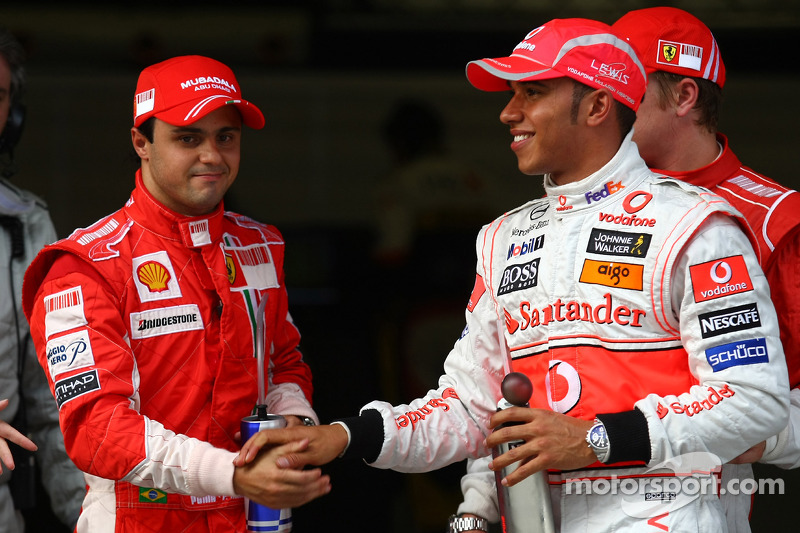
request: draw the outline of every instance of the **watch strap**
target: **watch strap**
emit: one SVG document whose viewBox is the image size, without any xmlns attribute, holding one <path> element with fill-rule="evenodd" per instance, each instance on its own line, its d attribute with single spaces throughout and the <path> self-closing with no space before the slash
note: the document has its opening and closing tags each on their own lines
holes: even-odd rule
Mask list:
<svg viewBox="0 0 800 533">
<path fill-rule="evenodd" d="M 485 518 L 470 516 L 464 516 L 452 515 L 449 520 L 449 533 L 462 533 L 468 531 L 480 530 L 481 531 L 488 532 L 489 524 Z"/>
</svg>

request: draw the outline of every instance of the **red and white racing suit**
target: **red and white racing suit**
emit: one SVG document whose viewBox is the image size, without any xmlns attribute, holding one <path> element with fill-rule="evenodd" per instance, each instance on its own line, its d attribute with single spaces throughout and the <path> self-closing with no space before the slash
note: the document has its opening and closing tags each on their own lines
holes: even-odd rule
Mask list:
<svg viewBox="0 0 800 533">
<path fill-rule="evenodd" d="M 800 194 L 783 186 L 743 165 L 730 148 L 726 136 L 718 134 L 721 151 L 720 156 L 708 165 L 689 172 L 676 172 L 653 169 L 657 173 L 672 177 L 691 184 L 704 187 L 724 198 L 742 214 L 756 244 L 755 248 L 770 287 L 772 301 L 776 309 L 791 386 L 790 424 L 778 435 L 769 438 L 762 462 L 772 463 L 787 469 L 800 466 L 800 346 L 800 303 L 796 297 L 800 292 Z M 477 514 L 495 521 L 499 519 L 494 475 L 486 469 L 488 458 L 468 464 L 468 475 L 461 481 L 465 499 L 458 512 Z M 720 496 L 727 511 L 729 532 L 750 532 L 749 519 L 752 496 L 743 491 L 736 495 L 729 492 Z M 726 466 L 723 484 L 729 479 L 748 480 L 753 478 L 752 467 L 747 464 Z"/>
<path fill-rule="evenodd" d="M 728 138 L 718 133 L 718 141 L 722 147 L 722 153 L 713 163 L 694 171 L 682 173 L 654 170 L 656 172 L 675 177 L 687 182 L 707 188 L 724 198 L 742 213 L 757 241 L 760 263 L 770 285 L 771 297 L 777 312 L 792 391 L 791 421 L 789 427 L 776 437 L 770 439 L 763 461 L 787 468 L 800 467 L 800 383 L 800 283 L 800 194 L 744 166 L 728 146 Z"/>
<path fill-rule="evenodd" d="M 714 455 L 723 464 L 786 426 L 788 415 L 788 381 L 775 312 L 770 300 L 767 283 L 747 238 L 724 201 L 702 189 L 651 173 L 628 136 L 613 159 L 596 173 L 576 183 L 558 186 L 545 179 L 546 197 L 528 203 L 485 226 L 477 236 L 477 282 L 465 314 L 468 325 L 447 358 L 438 388 L 407 405 L 394 406 L 376 401 L 364 406 L 360 416 L 344 420 L 352 436 L 347 454 L 360 456 L 376 467 L 407 471 L 428 471 L 468 457 L 487 455 L 483 445 L 490 416 L 495 412 L 502 376 L 508 371 L 507 352 L 511 357 L 510 369 L 527 373 L 535 386 L 530 406 L 554 410 L 583 419 L 602 418 L 612 442 L 610 462 L 571 472 L 550 471 L 554 514 L 561 532 L 632 531 L 724 532 L 725 516 L 714 486 L 694 495 L 678 490 L 670 495 L 667 481 L 679 482 Z M 606 484 L 593 490 L 580 485 L 585 481 Z M 624 479 L 626 487 L 612 487 Z"/>
<path fill-rule="evenodd" d="M 267 402 L 271 412 L 316 417 L 310 405 L 312 391 L 310 371 L 297 348 L 300 336 L 289 316 L 283 269 L 284 243 L 276 228 L 218 209 L 208 216 L 189 218 L 168 210 L 145 191 L 139 171 L 131 198 L 121 210 L 43 250 L 26 273 L 23 299 L 40 363 L 47 374 L 58 408 L 67 451 L 77 466 L 88 474 L 89 489 L 77 528 L 78 532 L 209 531 L 245 531 L 244 500 L 233 492 L 233 458 L 240 445 L 234 440 L 241 418 L 250 414 L 258 400 L 255 343 L 256 310 L 261 299 L 268 298 L 264 321 L 267 341 Z"/>
</svg>

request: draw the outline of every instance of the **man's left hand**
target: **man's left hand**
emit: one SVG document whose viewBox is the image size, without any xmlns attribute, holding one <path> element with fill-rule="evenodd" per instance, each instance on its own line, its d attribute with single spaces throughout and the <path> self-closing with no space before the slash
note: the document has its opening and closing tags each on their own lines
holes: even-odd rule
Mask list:
<svg viewBox="0 0 800 533">
<path fill-rule="evenodd" d="M 594 422 L 575 418 L 548 410 L 518 407 L 514 407 L 497 412 L 491 419 L 490 428 L 496 428 L 503 424 L 517 422 L 518 424 L 495 429 L 486 441 L 487 446 L 492 448 L 502 443 L 523 440 L 523 444 L 494 459 L 488 464 L 491 470 L 498 471 L 520 460 L 520 466 L 512 473 L 502 480 L 504 485 L 513 486 L 536 472 L 548 469 L 568 470 L 582 468 L 597 461 L 595 454 L 587 445 L 586 436 Z"/>
</svg>

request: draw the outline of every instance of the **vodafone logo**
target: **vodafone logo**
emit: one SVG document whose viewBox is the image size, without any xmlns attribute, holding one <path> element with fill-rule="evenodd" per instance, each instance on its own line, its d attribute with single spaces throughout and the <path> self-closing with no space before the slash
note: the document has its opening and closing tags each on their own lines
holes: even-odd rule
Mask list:
<svg viewBox="0 0 800 533">
<path fill-rule="evenodd" d="M 656 219 L 636 216 L 636 214 L 649 204 L 652 199 L 652 194 L 644 191 L 634 191 L 624 198 L 622 205 L 627 215 L 616 215 L 612 213 L 605 213 L 601 212 L 599 215 L 599 221 L 620 225 L 637 227 L 641 226 L 648 227 L 654 227 L 656 224 Z"/>
<path fill-rule="evenodd" d="M 723 284 L 727 283 L 731 280 L 732 276 L 732 271 L 730 265 L 723 261 L 719 261 L 714 263 L 711 269 L 710 274 L 711 279 L 715 282 L 719 284 Z"/>
<path fill-rule="evenodd" d="M 581 396 L 582 386 L 579 374 L 573 366 L 566 362 L 558 360 L 552 360 L 549 364 L 549 369 L 545 383 L 547 394 L 548 402 L 552 410 L 563 414 L 567 413 L 577 405 Z"/>
<path fill-rule="evenodd" d="M 753 290 L 753 285 L 746 265 L 743 256 L 739 255 L 710 261 L 690 267 L 690 275 L 692 282 L 694 298 L 697 303 Z"/>
<path fill-rule="evenodd" d="M 633 214 L 639 211 L 647 205 L 652 199 L 652 194 L 644 191 L 634 191 L 626 197 L 623 203 L 623 207 L 628 214 Z"/>
</svg>

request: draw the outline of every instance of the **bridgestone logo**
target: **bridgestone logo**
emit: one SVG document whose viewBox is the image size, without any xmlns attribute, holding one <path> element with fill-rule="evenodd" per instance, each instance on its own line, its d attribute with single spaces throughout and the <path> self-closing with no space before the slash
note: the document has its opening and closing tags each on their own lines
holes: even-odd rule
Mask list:
<svg viewBox="0 0 800 533">
<path fill-rule="evenodd" d="M 179 324 L 183 324 L 191 322 L 196 322 L 199 318 L 197 314 L 186 314 L 177 316 L 147 320 L 146 319 L 140 320 L 139 324 L 138 331 L 144 331 L 150 329 Z"/>
<path fill-rule="evenodd" d="M 701 327 L 701 334 L 703 338 L 707 338 L 761 326 L 759 311 L 756 303 L 729 308 L 709 313 L 700 314 L 699 319 Z"/>
<path fill-rule="evenodd" d="M 199 308 L 196 304 L 178 306 L 158 309 L 130 314 L 131 326 L 131 338 L 139 339 L 193 330 L 202 330 L 204 327 Z"/>
</svg>

